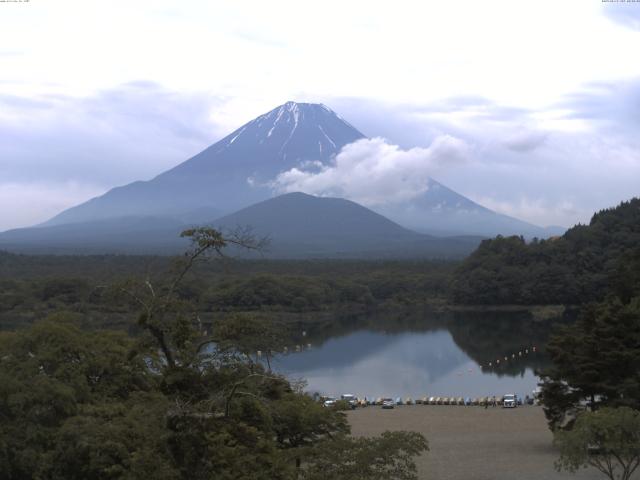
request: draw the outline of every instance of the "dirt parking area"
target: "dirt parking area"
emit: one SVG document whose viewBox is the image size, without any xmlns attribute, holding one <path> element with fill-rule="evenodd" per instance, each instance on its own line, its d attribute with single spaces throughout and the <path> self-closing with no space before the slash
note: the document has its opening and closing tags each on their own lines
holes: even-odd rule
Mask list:
<svg viewBox="0 0 640 480">
<path fill-rule="evenodd" d="M 514 409 L 452 406 L 435 406 L 413 405 L 409 406 L 399 406 L 392 410 L 383 410 L 379 407 L 371 406 L 349 412 L 348 417 L 354 435 L 375 435 L 387 430 L 411 430 L 420 432 L 429 440 L 430 451 L 417 460 L 420 479 L 441 480 L 508 480 L 602 479 L 606 477 L 594 470 L 584 470 L 574 474 L 557 472 L 554 468 L 554 461 L 559 457 L 552 445 L 552 436 L 547 427 L 542 408 L 537 406 L 525 406 Z"/>
</svg>

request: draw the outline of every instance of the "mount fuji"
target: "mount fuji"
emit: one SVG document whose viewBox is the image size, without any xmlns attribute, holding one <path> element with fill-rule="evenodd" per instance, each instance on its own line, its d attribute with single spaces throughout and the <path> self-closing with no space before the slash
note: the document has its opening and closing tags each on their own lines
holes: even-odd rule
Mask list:
<svg viewBox="0 0 640 480">
<path fill-rule="evenodd" d="M 428 188 L 420 197 L 401 205 L 377 207 L 374 212 L 353 202 L 336 203 L 336 199 L 317 197 L 313 202 L 307 196 L 283 195 L 283 201 L 275 201 L 272 186 L 273 179 L 282 172 L 311 165 L 329 166 L 344 146 L 367 137 L 326 106 L 320 104 L 287 102 L 249 122 L 188 160 L 148 181 L 140 181 L 114 188 L 103 195 L 66 210 L 37 227 L 9 231 L 0 234 L 0 247 L 13 250 L 47 252 L 144 252 L 147 246 L 164 253 L 184 247 L 175 237 L 182 226 L 204 224 L 232 226 L 229 222 L 249 219 L 260 228 L 260 233 L 276 238 L 282 246 L 304 241 L 306 250 L 298 251 L 297 258 L 311 251 L 315 256 L 332 255 L 341 241 L 345 242 L 340 251 L 355 254 L 363 239 L 353 230 L 359 228 L 385 238 L 391 251 L 399 251 L 399 245 L 405 240 L 412 245 L 405 250 L 420 256 L 446 256 L 445 250 L 435 237 L 468 237 L 460 244 L 460 238 L 452 242 L 452 254 L 458 256 L 471 250 L 481 236 L 491 236 L 496 234 L 546 237 L 557 233 L 489 210 L 430 178 Z M 310 223 L 299 222 L 304 216 L 304 208 L 309 208 L 309 218 L 322 216 L 323 236 L 312 237 L 294 232 L 296 228 L 309 230 Z M 383 257 L 384 243 L 376 241 L 374 250 Z M 284 239 L 281 229 L 286 223 L 290 236 Z M 275 247 L 279 257 L 286 256 L 282 248 Z M 340 209 L 349 209 L 349 215 L 340 213 Z M 290 204 L 303 201 L 294 209 Z M 296 211 L 293 217 L 286 212 Z M 249 208 L 258 203 L 260 208 Z"/>
</svg>

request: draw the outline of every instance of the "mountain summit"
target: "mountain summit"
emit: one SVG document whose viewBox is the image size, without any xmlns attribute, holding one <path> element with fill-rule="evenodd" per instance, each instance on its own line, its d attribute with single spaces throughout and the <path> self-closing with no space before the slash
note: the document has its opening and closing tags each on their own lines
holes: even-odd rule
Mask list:
<svg viewBox="0 0 640 480">
<path fill-rule="evenodd" d="M 326 106 L 321 104 L 287 102 L 249 122 L 188 160 L 148 181 L 141 181 L 115 188 L 103 195 L 65 211 L 48 221 L 46 225 L 64 224 L 135 215 L 152 215 L 182 217 L 189 212 L 215 210 L 220 213 L 228 213 L 273 196 L 268 184 L 279 173 L 310 161 L 328 162 L 344 146 L 365 136 Z M 211 220 L 214 215 L 201 220 Z"/>
</svg>

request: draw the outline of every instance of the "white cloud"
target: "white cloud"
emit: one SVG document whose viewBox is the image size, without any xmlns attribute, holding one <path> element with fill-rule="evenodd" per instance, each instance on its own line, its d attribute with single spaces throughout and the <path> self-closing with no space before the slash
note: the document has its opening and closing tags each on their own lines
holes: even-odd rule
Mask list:
<svg viewBox="0 0 640 480">
<path fill-rule="evenodd" d="M 448 96 L 478 94 L 509 103 L 542 105 L 590 80 L 626 77 L 640 74 L 639 64 L 628 60 L 634 58 L 637 42 L 633 31 L 606 20 L 599 3 L 581 0 L 522 2 L 503 0 L 440 2 L 349 2 L 329 0 L 313 11 L 314 22 L 308 22 L 309 8 L 301 1 L 268 2 L 253 0 L 240 2 L 195 0 L 181 4 L 170 0 L 131 2 L 88 2 L 81 0 L 58 0 L 54 2 L 36 2 L 3 11 L 0 20 L 0 43 L 15 54 L 1 57 L 0 72 L 12 88 L 32 92 L 85 93 L 142 78 L 155 80 L 170 88 L 185 91 L 210 91 L 242 100 L 243 118 L 259 102 L 261 110 L 296 95 L 335 95 L 371 97 L 395 102 L 440 99 Z"/>
<path fill-rule="evenodd" d="M 344 197 L 369 206 L 401 202 L 411 200 L 427 190 L 429 177 L 444 168 L 458 164 L 468 158 L 469 146 L 461 140 L 448 135 L 436 137 L 429 147 L 404 150 L 380 137 L 360 140 L 344 147 L 331 165 L 325 166 L 320 169 L 306 170 L 302 168 L 295 168 L 278 175 L 271 185 L 278 193 L 299 191 L 314 195 Z"/>
</svg>

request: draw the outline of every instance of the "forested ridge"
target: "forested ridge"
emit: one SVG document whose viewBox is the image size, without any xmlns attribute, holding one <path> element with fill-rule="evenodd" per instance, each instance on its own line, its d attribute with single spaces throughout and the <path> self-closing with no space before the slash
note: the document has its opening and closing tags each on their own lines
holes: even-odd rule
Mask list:
<svg viewBox="0 0 640 480">
<path fill-rule="evenodd" d="M 634 198 L 615 207 L 595 213 L 588 225 L 578 225 L 568 230 L 563 236 L 542 240 L 525 241 L 522 237 L 500 237 L 483 241 L 477 250 L 460 264 L 454 273 L 451 285 L 451 298 L 455 303 L 481 305 L 518 304 L 523 305 L 562 304 L 577 305 L 587 302 L 602 299 L 614 289 L 627 296 L 633 296 L 633 289 L 637 289 L 637 268 L 631 267 L 640 263 L 640 199 Z"/>
</svg>

